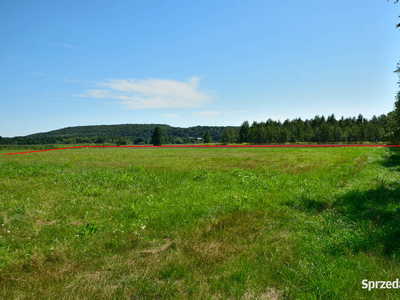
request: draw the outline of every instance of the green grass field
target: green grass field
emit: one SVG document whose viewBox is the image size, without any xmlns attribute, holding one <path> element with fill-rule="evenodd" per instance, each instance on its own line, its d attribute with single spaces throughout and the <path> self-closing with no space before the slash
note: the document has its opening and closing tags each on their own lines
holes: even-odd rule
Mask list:
<svg viewBox="0 0 400 300">
<path fill-rule="evenodd" d="M 400 151 L 387 148 L 288 148 L 150 149 L 105 149 L 99 148 L 55 151 L 9 156 L 5 156 L 6 150 L 0 152 L 0 299 L 400 299 L 400 290 L 393 289 L 369 291 L 362 289 L 361 280 L 394 280 L 400 277 Z"/>
</svg>

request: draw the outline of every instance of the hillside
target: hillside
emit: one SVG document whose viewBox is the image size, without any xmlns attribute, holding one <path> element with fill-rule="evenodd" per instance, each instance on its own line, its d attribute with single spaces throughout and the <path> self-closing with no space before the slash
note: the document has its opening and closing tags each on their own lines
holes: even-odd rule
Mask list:
<svg viewBox="0 0 400 300">
<path fill-rule="evenodd" d="M 186 137 L 202 137 L 207 129 L 213 138 L 218 138 L 226 127 L 208 126 L 199 126 L 186 128 L 174 127 L 163 124 L 122 124 L 120 125 L 103 125 L 81 126 L 69 127 L 42 133 L 39 133 L 26 136 L 27 138 L 55 137 L 74 138 L 79 137 L 111 136 L 134 137 L 140 137 L 148 139 L 150 138 L 156 126 L 160 126 L 164 135 L 167 136 L 174 136 L 183 138 Z"/>
<path fill-rule="evenodd" d="M 207 130 L 209 131 L 213 141 L 219 141 L 222 133 L 227 127 L 217 126 L 198 126 L 186 128 L 174 127 L 163 124 L 122 124 L 118 125 L 103 125 L 81 126 L 69 127 L 46 132 L 33 134 L 21 137 L 7 138 L 1 139 L 0 144 L 28 144 L 77 143 L 87 143 L 98 142 L 96 143 L 117 142 L 143 144 L 150 143 L 151 136 L 156 126 L 160 126 L 166 143 L 174 143 L 178 144 L 195 142 L 198 138 L 202 138 Z"/>
</svg>

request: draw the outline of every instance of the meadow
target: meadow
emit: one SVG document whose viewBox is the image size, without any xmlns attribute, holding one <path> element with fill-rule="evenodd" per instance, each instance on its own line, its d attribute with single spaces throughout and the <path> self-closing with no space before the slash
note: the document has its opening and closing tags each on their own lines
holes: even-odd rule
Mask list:
<svg viewBox="0 0 400 300">
<path fill-rule="evenodd" d="M 148 148 L 141 149 L 84 148 L 7 156 L 3 154 L 18 151 L 0 150 L 0 299 L 399 299 L 400 289 L 370 290 L 362 289 L 361 280 L 395 280 L 400 277 L 400 151 L 392 148 Z"/>
</svg>

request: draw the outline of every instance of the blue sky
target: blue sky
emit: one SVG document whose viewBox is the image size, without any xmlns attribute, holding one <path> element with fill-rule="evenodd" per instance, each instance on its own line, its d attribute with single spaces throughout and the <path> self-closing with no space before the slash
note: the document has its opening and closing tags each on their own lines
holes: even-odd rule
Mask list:
<svg viewBox="0 0 400 300">
<path fill-rule="evenodd" d="M 394 28 L 400 13 L 400 4 L 387 3 L 383 0 L 289 1 L 222 1 L 218 0 L 186 1 L 106 1 L 96 0 L 40 1 L 0 1 L 0 137 L 15 136 L 47 131 L 70 126 L 133 123 L 158 123 L 184 127 L 200 125 L 239 125 L 245 120 L 310 118 L 316 115 L 356 116 L 360 113 L 368 118 L 392 111 L 397 85 L 397 76 L 393 72 L 400 57 L 400 32 Z"/>
</svg>

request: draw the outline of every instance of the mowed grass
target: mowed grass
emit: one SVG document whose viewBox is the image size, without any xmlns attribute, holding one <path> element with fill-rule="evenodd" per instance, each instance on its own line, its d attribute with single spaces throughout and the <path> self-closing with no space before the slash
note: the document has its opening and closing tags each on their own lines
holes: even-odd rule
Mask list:
<svg viewBox="0 0 400 300">
<path fill-rule="evenodd" d="M 400 152 L 394 149 L 382 148 L 197 148 L 181 148 L 63 150 L 10 156 L 4 156 L 8 151 L 0 151 L 0 299 L 399 299 L 400 291 L 391 289 L 370 291 L 362 289 L 361 280 L 395 280 L 399 278 L 400 234 Z"/>
</svg>

